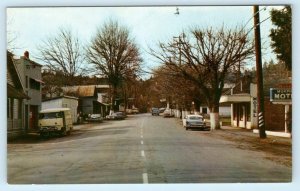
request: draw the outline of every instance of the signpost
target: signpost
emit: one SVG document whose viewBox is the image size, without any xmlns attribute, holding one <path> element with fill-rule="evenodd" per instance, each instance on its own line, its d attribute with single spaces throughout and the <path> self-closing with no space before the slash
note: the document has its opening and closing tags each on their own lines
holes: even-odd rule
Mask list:
<svg viewBox="0 0 300 191">
<path fill-rule="evenodd" d="M 291 88 L 270 88 L 270 102 L 272 102 L 274 104 L 281 104 L 285 105 L 285 131 L 287 134 L 288 130 L 288 124 L 290 119 L 289 118 L 290 106 L 292 103 L 292 92 Z"/>
</svg>

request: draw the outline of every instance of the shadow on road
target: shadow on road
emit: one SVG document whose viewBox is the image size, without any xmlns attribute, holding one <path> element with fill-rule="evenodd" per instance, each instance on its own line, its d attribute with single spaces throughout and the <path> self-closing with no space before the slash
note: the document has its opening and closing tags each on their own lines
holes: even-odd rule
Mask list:
<svg viewBox="0 0 300 191">
<path fill-rule="evenodd" d="M 53 135 L 50 137 L 45 138 L 40 136 L 39 133 L 30 133 L 19 138 L 12 140 L 8 141 L 8 144 L 33 144 L 52 143 L 63 142 L 72 140 L 76 140 L 94 137 L 100 136 L 115 135 L 122 134 L 126 134 L 130 128 L 133 128 L 133 126 L 127 126 L 113 127 L 95 128 L 91 128 L 94 126 L 90 126 L 90 128 L 85 128 L 73 130 L 71 134 L 63 137 L 59 135 Z"/>
</svg>

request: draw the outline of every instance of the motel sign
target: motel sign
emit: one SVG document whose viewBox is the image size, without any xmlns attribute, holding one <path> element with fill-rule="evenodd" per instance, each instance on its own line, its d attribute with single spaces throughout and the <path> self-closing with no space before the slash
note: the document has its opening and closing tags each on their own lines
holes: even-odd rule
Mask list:
<svg viewBox="0 0 300 191">
<path fill-rule="evenodd" d="M 291 102 L 292 98 L 292 93 L 291 89 L 284 89 L 270 88 L 270 101 L 273 102 Z"/>
</svg>

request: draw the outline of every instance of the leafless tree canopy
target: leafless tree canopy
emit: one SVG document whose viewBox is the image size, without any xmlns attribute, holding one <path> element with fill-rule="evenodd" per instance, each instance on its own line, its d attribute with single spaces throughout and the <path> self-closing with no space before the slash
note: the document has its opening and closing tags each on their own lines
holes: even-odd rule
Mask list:
<svg viewBox="0 0 300 191">
<path fill-rule="evenodd" d="M 229 73 L 235 69 L 237 65 L 241 64 L 243 60 L 250 58 L 253 54 L 253 43 L 247 37 L 243 31 L 237 29 L 233 30 L 226 30 L 222 28 L 216 31 L 209 29 L 204 30 L 196 28 L 191 30 L 190 34 L 190 38 L 183 35 L 174 41 L 174 40 L 168 43 L 159 43 L 159 50 L 151 50 L 151 54 L 159 60 L 169 70 L 169 74 L 184 78 L 185 79 L 196 85 L 204 96 L 211 112 L 215 113 L 219 113 L 219 102 L 224 85 L 225 78 Z"/>
<path fill-rule="evenodd" d="M 19 36 L 17 32 L 13 30 L 11 30 L 11 26 L 13 23 L 13 19 L 9 20 L 7 22 L 7 50 L 12 53 L 17 49 L 20 49 L 19 45 L 17 43 L 18 36 Z"/>
<path fill-rule="evenodd" d="M 192 101 L 195 102 L 200 101 L 199 90 L 199 89 L 195 87 L 195 84 L 190 82 L 190 81 L 185 79 L 181 76 L 176 74 L 167 67 L 166 66 L 162 66 L 154 70 L 153 80 L 155 80 L 155 84 L 153 86 L 154 89 L 160 94 L 159 97 L 168 99 L 169 102 L 174 103 L 172 107 L 177 107 L 181 109 L 190 109 L 189 105 Z"/>
<path fill-rule="evenodd" d="M 85 69 L 83 66 L 83 59 L 84 59 L 81 45 L 78 38 L 74 35 L 70 29 L 60 28 L 59 33 L 55 36 L 47 38 L 39 47 L 40 53 L 39 59 L 46 63 L 46 65 L 50 70 L 55 71 L 61 71 L 67 76 L 72 77 L 76 75 L 80 75 L 84 73 Z"/>
<path fill-rule="evenodd" d="M 102 76 L 107 77 L 109 82 L 113 89 L 113 101 L 117 93 L 117 89 L 122 83 L 122 81 L 131 78 L 135 78 L 138 73 L 139 73 L 142 60 L 140 56 L 139 50 L 137 46 L 129 35 L 129 30 L 125 27 L 119 25 L 118 22 L 110 20 L 106 23 L 100 28 L 98 30 L 95 36 L 92 40 L 90 47 L 87 48 L 87 58 L 89 63 L 93 64 L 96 69 Z"/>
<path fill-rule="evenodd" d="M 87 50 L 87 57 L 90 63 L 94 64 L 99 73 L 106 76 L 110 81 L 113 84 L 119 85 L 120 81 L 124 78 L 130 77 L 137 74 L 140 69 L 141 58 L 137 46 L 129 36 L 129 31 L 126 27 L 119 26 L 118 22 L 112 21 L 110 21 L 104 24 L 102 28 L 98 29 L 96 36 L 94 37 L 90 46 Z"/>
<path fill-rule="evenodd" d="M 223 28 L 215 32 L 211 29 L 204 30 L 198 29 L 191 30 L 191 38 L 181 37 L 175 42 L 173 41 L 166 44 L 160 43 L 158 51 L 152 50 L 152 54 L 162 62 L 171 71 L 173 75 L 178 75 L 196 84 L 202 92 L 206 98 L 207 103 L 213 111 L 217 109 L 219 101 L 224 84 L 224 80 L 227 74 L 235 68 L 242 61 L 251 57 L 253 53 L 253 43 L 248 40 L 243 31 L 233 30 L 225 31 Z"/>
</svg>

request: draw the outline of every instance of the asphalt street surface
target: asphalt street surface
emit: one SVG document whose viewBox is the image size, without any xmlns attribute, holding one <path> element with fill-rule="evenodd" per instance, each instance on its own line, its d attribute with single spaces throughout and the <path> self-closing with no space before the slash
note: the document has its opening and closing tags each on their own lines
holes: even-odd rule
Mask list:
<svg viewBox="0 0 300 191">
<path fill-rule="evenodd" d="M 70 136 L 45 139 L 33 135 L 29 138 L 8 143 L 7 156 L 8 184 L 78 184 L 82 183 L 87 184 L 91 183 L 102 184 L 135 183 L 141 184 L 146 183 L 227 183 L 290 182 L 292 175 L 292 167 L 284 165 L 272 160 L 268 160 L 266 152 L 242 148 L 233 141 L 210 136 L 211 131 L 201 131 L 197 130 L 187 131 L 183 128 L 178 119 L 159 116 L 151 116 L 151 114 L 139 114 L 130 116 L 124 120 L 116 121 L 106 121 L 99 123 L 87 124 L 76 126 Z"/>
</svg>

